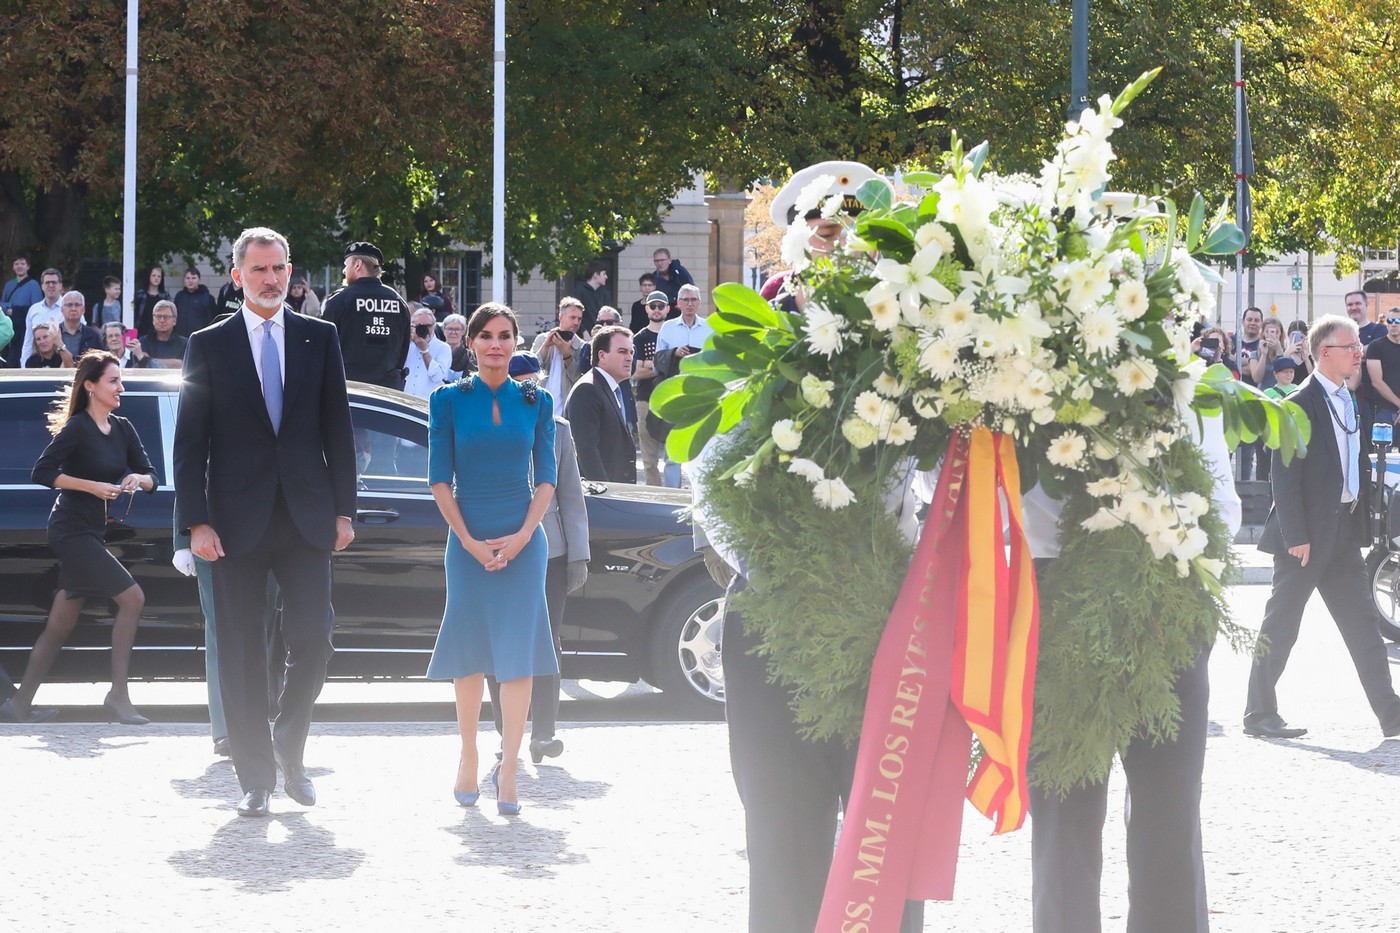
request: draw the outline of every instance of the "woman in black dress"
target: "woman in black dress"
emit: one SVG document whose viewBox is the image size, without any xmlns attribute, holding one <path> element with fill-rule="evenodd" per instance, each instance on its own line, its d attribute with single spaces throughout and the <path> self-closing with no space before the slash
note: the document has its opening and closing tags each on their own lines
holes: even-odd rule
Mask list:
<svg viewBox="0 0 1400 933">
<path fill-rule="evenodd" d="M 116 607 L 112 640 L 112 686 L 103 703 L 110 719 L 135 726 L 149 722 L 132 706 L 127 689 L 129 661 L 145 596 L 130 574 L 105 547 L 104 535 L 109 509 L 123 493 L 134 496 L 138 489 L 153 493 L 158 483 L 152 466 L 131 422 L 114 414 L 123 391 L 120 362 L 112 354 L 92 349 L 80 358 L 71 388 L 49 416 L 52 439 L 33 468 L 32 481 L 60 490 L 48 524 L 49 544 L 60 560 L 58 584 L 46 625 L 32 651 L 19 689 L 11 701 L 11 710 L 21 723 L 28 720 L 35 692 L 72 631 L 87 597 L 111 598 Z"/>
</svg>

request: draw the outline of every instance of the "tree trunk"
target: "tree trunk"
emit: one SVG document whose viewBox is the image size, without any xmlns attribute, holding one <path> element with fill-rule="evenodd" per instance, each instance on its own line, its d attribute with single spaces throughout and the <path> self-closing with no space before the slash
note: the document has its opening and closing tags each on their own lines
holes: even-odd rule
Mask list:
<svg viewBox="0 0 1400 933">
<path fill-rule="evenodd" d="M 17 171 L 0 171 L 0 260 L 8 272 L 9 261 L 20 252 L 34 253 L 39 239 L 36 231 L 24 181 Z M 36 255 L 31 260 L 32 271 L 36 275 L 41 268 L 42 258 Z"/>
</svg>

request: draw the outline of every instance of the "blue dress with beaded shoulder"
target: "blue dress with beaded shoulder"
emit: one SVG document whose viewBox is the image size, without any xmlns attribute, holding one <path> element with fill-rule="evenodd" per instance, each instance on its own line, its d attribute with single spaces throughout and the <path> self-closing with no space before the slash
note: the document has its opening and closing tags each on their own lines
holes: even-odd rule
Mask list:
<svg viewBox="0 0 1400 933">
<path fill-rule="evenodd" d="M 480 540 L 507 536 L 521 529 L 533 495 L 531 466 L 536 484 L 556 483 L 552 398 L 533 381 L 518 383 L 508 380 L 494 391 L 475 374 L 436 389 L 430 397 L 429 483 L 450 483 L 471 537 Z M 537 526 L 524 550 L 499 571 L 488 572 L 449 531 L 445 556 L 447 606 L 427 674 L 430 679 L 455 679 L 483 672 L 501 681 L 558 672 L 544 594 L 548 547 L 543 527 Z M 499 424 L 494 420 L 494 408 L 499 407 Z"/>
</svg>

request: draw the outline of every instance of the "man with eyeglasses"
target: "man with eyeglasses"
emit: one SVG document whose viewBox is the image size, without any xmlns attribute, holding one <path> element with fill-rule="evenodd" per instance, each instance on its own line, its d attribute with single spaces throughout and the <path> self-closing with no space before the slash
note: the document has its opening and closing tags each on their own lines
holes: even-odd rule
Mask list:
<svg viewBox="0 0 1400 933">
<path fill-rule="evenodd" d="M 58 269 L 50 268 L 42 272 L 40 279 L 43 297 L 28 308 L 25 321 L 25 337 L 22 349 L 22 358 L 27 361 L 34 351 L 33 336 L 35 327 L 42 323 L 51 322 L 57 325 L 62 321 L 61 303 L 60 299 L 63 292 L 63 278 Z"/>
<path fill-rule="evenodd" d="M 1249 683 L 1243 726 L 1247 735 L 1271 738 L 1297 738 L 1308 730 L 1287 724 L 1278 711 L 1276 687 L 1297 637 L 1305 607 L 1314 591 L 1321 592 L 1347 647 L 1365 693 L 1385 737 L 1400 736 L 1400 699 L 1392 687 L 1388 654 L 1380 636 L 1360 548 L 1368 542 L 1367 502 L 1370 483 L 1361 445 L 1362 422 L 1348 383 L 1359 370 L 1364 351 L 1355 321 L 1332 314 L 1316 321 L 1309 338 L 1316 369 L 1289 399 L 1302 407 L 1312 427 L 1307 456 L 1285 463 L 1275 451 L 1272 472 L 1273 503 L 1260 540 L 1259 549 L 1274 556 L 1273 589 L 1265 609 Z"/>
<path fill-rule="evenodd" d="M 1365 362 L 1370 413 L 1369 423 L 1384 421 L 1395 423 L 1400 416 L 1400 308 L 1392 308 L 1384 316 L 1385 337 L 1371 342 L 1366 347 Z"/>
<path fill-rule="evenodd" d="M 669 302 L 664 292 L 655 289 L 647 295 L 645 307 L 648 320 L 647 325 L 634 335 L 634 367 L 632 375 L 637 412 L 638 436 L 645 483 L 654 486 L 663 486 L 660 462 L 664 454 L 664 441 L 668 431 L 664 422 L 649 413 L 649 398 L 661 379 L 655 367 L 657 338 L 669 312 Z M 679 464 L 675 468 L 677 482 L 664 485 L 679 486 Z M 666 463 L 666 468 L 669 473 L 673 464 Z"/>
<path fill-rule="evenodd" d="M 182 369 L 188 339 L 176 333 L 178 313 L 174 301 L 163 300 L 156 303 L 152 310 L 152 323 L 154 332 L 140 339 L 142 349 L 150 359 L 152 367 L 176 369 Z"/>
<path fill-rule="evenodd" d="M 653 262 L 655 270 L 655 289 L 663 292 L 667 295 L 669 303 L 673 306 L 677 304 L 680 289 L 684 286 L 694 284 L 693 275 L 677 260 L 673 259 L 669 250 L 663 247 L 655 250 L 653 254 Z"/>
<path fill-rule="evenodd" d="M 75 359 L 80 358 L 88 349 L 102 349 L 104 345 L 100 332 L 95 328 L 87 325 L 84 320 L 85 298 L 82 293 L 75 290 L 66 293 L 61 297 L 60 308 L 62 317 L 59 327 L 59 336 L 65 349 Z"/>
</svg>

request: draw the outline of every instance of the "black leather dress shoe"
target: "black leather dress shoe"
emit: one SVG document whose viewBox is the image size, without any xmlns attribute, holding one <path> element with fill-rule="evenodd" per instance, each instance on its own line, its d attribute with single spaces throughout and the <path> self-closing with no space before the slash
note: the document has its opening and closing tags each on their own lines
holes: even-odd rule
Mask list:
<svg viewBox="0 0 1400 933">
<path fill-rule="evenodd" d="M 1308 729 L 1299 727 L 1290 727 L 1277 713 L 1252 722 L 1247 722 L 1244 726 L 1244 733 L 1249 736 L 1272 738 L 1297 738 L 1307 734 Z"/>
<path fill-rule="evenodd" d="M 266 790 L 253 790 L 246 793 L 238 805 L 237 811 L 240 816 L 247 817 L 266 817 L 270 815 L 270 792 Z"/>
<path fill-rule="evenodd" d="M 283 774 L 283 790 L 294 801 L 304 806 L 311 807 L 316 804 L 316 795 L 314 786 L 301 763 L 289 761 L 279 754 L 275 756 L 277 763 Z"/>
<path fill-rule="evenodd" d="M 532 762 L 538 764 L 546 757 L 553 758 L 558 757 L 564 749 L 564 743 L 559 738 L 552 738 L 545 740 L 530 740 L 529 745 L 529 751 Z"/>
<path fill-rule="evenodd" d="M 1400 709 L 1381 719 L 1381 726 L 1384 738 L 1400 736 Z"/>
<path fill-rule="evenodd" d="M 217 757 L 231 758 L 231 749 L 228 738 L 221 738 L 215 739 L 213 743 L 213 750 Z"/>
</svg>

